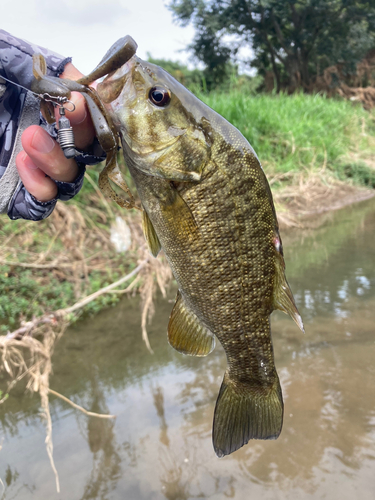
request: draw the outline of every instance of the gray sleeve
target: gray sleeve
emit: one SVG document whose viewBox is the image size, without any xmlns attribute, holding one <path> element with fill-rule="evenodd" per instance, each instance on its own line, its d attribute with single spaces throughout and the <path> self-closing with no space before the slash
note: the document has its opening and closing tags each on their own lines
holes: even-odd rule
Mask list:
<svg viewBox="0 0 375 500">
<path fill-rule="evenodd" d="M 15 164 L 17 153 L 22 150 L 21 139 L 22 132 L 29 126 L 33 124 L 43 124 L 39 110 L 40 104 L 38 99 L 26 91 L 5 81 L 2 76 L 29 89 L 32 81 L 32 55 L 36 52 L 42 53 L 46 60 L 47 66 L 47 73 L 52 76 L 59 76 L 63 71 L 66 64 L 71 61 L 71 58 L 65 58 L 48 50 L 17 38 L 0 29 L 0 213 L 7 213 L 11 219 L 20 218 L 35 220 L 40 220 L 47 217 L 53 210 L 56 200 L 46 203 L 39 202 L 26 191 L 19 178 Z M 79 176 L 68 191 L 76 194 L 82 185 L 82 175 Z"/>
<path fill-rule="evenodd" d="M 12 220 L 21 219 L 37 221 L 47 218 L 52 212 L 56 204 L 57 200 L 67 201 L 76 195 L 82 187 L 85 173 L 85 165 L 78 162 L 79 170 L 77 178 L 72 182 L 55 181 L 58 189 L 58 193 L 55 199 L 45 202 L 39 201 L 26 190 L 22 183 L 19 183 L 10 202 L 8 210 L 8 215 Z"/>
</svg>

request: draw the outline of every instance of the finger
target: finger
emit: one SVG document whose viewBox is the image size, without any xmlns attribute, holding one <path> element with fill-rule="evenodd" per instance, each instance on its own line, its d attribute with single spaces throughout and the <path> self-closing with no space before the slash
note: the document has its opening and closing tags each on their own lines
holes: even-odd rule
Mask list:
<svg viewBox="0 0 375 500">
<path fill-rule="evenodd" d="M 71 63 L 69 63 L 65 65 L 63 73 L 60 74 L 60 78 L 66 79 L 77 80 L 83 76 L 85 76 Z"/>
<path fill-rule="evenodd" d="M 60 78 L 65 78 L 73 80 L 77 80 L 84 76 L 72 63 L 68 63 L 65 67 L 63 72 L 60 76 Z M 97 86 L 97 81 L 90 83 L 90 87 L 92 87 L 96 88 Z"/>
<path fill-rule="evenodd" d="M 84 97 L 78 92 L 72 92 L 71 99 L 75 106 L 74 112 L 66 112 L 66 115 L 69 119 L 74 130 L 75 143 L 77 148 L 84 150 L 88 148 L 92 143 L 95 136 L 95 132 L 90 115 L 89 115 Z M 83 74 L 77 70 L 73 64 L 69 63 L 65 67 L 64 72 L 59 76 L 66 79 L 76 80 L 83 76 Z M 58 111 L 56 108 L 56 121 L 58 121 L 59 117 Z"/>
<path fill-rule="evenodd" d="M 58 181 L 73 182 L 76 178 L 78 174 L 78 166 L 74 159 L 68 159 L 64 156 L 63 152 L 57 142 L 53 140 L 45 130 L 38 126 L 32 125 L 25 130 L 22 135 L 22 145 L 24 150 L 38 168 L 53 179 Z"/>
<path fill-rule="evenodd" d="M 31 194 L 38 200 L 44 202 L 54 199 L 57 195 L 58 190 L 56 184 L 50 178 L 46 177 L 44 172 L 37 167 L 26 153 L 22 151 L 16 156 L 16 164 L 19 175 L 27 191 Z"/>
</svg>

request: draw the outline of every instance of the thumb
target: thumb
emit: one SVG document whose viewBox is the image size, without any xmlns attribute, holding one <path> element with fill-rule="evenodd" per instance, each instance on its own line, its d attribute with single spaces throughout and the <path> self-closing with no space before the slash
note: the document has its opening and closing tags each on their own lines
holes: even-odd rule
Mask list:
<svg viewBox="0 0 375 500">
<path fill-rule="evenodd" d="M 83 76 L 84 76 L 72 63 L 68 63 L 65 67 L 63 72 L 60 76 L 60 78 L 64 78 L 72 80 L 77 80 Z"/>
</svg>

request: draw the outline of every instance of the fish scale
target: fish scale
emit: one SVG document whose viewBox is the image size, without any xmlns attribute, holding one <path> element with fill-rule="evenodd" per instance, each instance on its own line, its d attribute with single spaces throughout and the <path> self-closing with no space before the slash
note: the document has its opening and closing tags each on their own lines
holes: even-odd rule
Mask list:
<svg viewBox="0 0 375 500">
<path fill-rule="evenodd" d="M 201 356 L 209 354 L 214 347 L 216 336 L 225 350 L 228 366 L 221 386 L 214 413 L 213 442 L 216 454 L 220 457 L 233 452 L 252 439 L 273 439 L 282 431 L 283 403 L 280 385 L 274 362 L 269 316 L 275 308 L 288 312 L 299 326 L 303 326 L 284 274 L 284 264 L 273 200 L 266 178 L 254 151 L 239 131 L 199 100 L 161 68 L 134 57 L 119 71 L 104 81 L 108 103 L 108 89 L 122 78 L 125 86 L 110 105 L 114 122 L 120 131 L 126 163 L 133 178 L 144 209 L 143 227 L 151 252 L 155 255 L 163 248 L 179 288 L 168 326 L 169 343 L 181 353 Z M 168 104 L 159 108 L 149 97 L 155 85 L 163 89 Z"/>
</svg>

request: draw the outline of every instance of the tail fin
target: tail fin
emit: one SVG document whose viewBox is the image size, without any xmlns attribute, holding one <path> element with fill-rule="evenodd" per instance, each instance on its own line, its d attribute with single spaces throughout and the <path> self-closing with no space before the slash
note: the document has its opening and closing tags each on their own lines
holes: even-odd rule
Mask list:
<svg viewBox="0 0 375 500">
<path fill-rule="evenodd" d="M 216 455 L 220 458 L 233 452 L 245 445 L 251 439 L 276 439 L 281 432 L 283 420 L 283 399 L 279 380 L 277 376 L 273 385 L 267 392 L 243 387 L 237 387 L 226 373 L 220 390 L 215 409 L 213 428 L 213 444 Z"/>
</svg>

